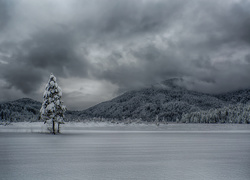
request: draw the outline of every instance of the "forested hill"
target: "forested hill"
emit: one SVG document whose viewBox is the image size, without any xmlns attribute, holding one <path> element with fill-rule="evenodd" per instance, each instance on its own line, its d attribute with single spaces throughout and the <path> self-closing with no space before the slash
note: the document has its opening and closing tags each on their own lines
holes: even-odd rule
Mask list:
<svg viewBox="0 0 250 180">
<path fill-rule="evenodd" d="M 109 101 L 101 103 L 86 110 L 82 111 L 67 111 L 64 118 L 68 121 L 81 120 L 94 118 L 105 119 L 116 119 L 120 120 L 129 119 L 140 119 L 143 121 L 156 121 L 154 120 L 163 121 L 180 121 L 185 114 L 185 122 L 192 122 L 192 117 L 195 116 L 205 115 L 209 117 L 202 117 L 205 119 L 210 117 L 209 113 L 220 114 L 214 115 L 221 119 L 220 112 L 230 114 L 226 112 L 232 110 L 235 115 L 237 109 L 244 109 L 245 112 L 248 108 L 242 107 L 250 101 L 250 90 L 241 90 L 233 92 L 216 95 L 206 94 L 188 90 L 181 86 L 180 79 L 171 79 L 144 89 L 134 91 L 130 91 Z M 0 103 L 0 122 L 9 121 L 39 121 L 39 111 L 41 107 L 41 103 L 28 98 L 24 98 L 15 101 Z M 217 122 L 219 120 L 213 120 L 213 122 Z M 201 113 L 193 113 L 195 112 L 203 112 Z M 230 117 L 235 117 L 234 114 Z M 213 111 L 217 109 L 220 111 Z M 189 117 L 188 121 L 186 117 Z"/>
<path fill-rule="evenodd" d="M 176 121 L 177 119 L 181 119 L 183 113 L 184 114 L 194 112 L 220 108 L 226 106 L 233 105 L 239 103 L 245 103 L 249 102 L 250 98 L 250 90 L 243 90 L 222 94 L 216 95 L 206 94 L 198 92 L 188 90 L 180 85 L 181 79 L 172 79 L 163 82 L 159 84 L 141 90 L 133 91 L 128 92 L 109 101 L 101 103 L 86 110 L 82 111 L 81 116 L 82 118 L 95 117 L 122 119 L 128 119 L 126 118 L 136 119 L 140 119 L 147 121 L 152 121 L 156 119 L 156 117 L 160 121 Z"/>
<path fill-rule="evenodd" d="M 41 102 L 36 101 L 32 99 L 27 98 L 24 98 L 8 102 L 0 103 L 0 124 L 3 123 L 7 122 L 6 121 L 10 122 L 14 122 L 31 121 L 29 122 L 37 121 L 41 121 L 39 118 L 40 109 L 42 104 Z M 79 114 L 77 111 L 66 111 L 65 116 L 67 121 L 68 120 L 78 120 Z"/>
<path fill-rule="evenodd" d="M 37 121 L 39 116 L 39 111 L 41 107 L 41 102 L 36 101 L 28 98 L 21 98 L 23 99 L 19 99 L 19 100 L 2 103 L 0 103 L 0 120 L 5 121 Z"/>
<path fill-rule="evenodd" d="M 214 96 L 221 100 L 234 104 L 237 103 L 241 103 L 245 104 L 249 102 L 250 102 L 250 89 L 246 89 L 244 90 L 240 90 L 232 92 L 221 94 L 216 95 Z"/>
</svg>

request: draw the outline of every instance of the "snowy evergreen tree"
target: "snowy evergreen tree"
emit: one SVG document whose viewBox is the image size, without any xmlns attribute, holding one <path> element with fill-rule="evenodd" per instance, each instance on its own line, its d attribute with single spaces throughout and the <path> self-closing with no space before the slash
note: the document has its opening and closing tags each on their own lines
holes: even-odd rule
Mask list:
<svg viewBox="0 0 250 180">
<path fill-rule="evenodd" d="M 45 91 L 43 97 L 43 101 L 44 99 L 42 106 L 40 110 L 40 114 L 42 119 L 45 120 L 45 123 L 52 124 L 52 131 L 55 135 L 55 123 L 58 123 L 58 128 L 57 130 L 59 134 L 60 128 L 60 124 L 63 124 L 64 112 L 66 111 L 66 107 L 63 105 L 63 101 L 61 99 L 62 95 L 62 91 L 60 87 L 58 85 L 56 81 L 56 77 L 52 74 L 51 74 L 47 85 L 46 86 Z"/>
</svg>

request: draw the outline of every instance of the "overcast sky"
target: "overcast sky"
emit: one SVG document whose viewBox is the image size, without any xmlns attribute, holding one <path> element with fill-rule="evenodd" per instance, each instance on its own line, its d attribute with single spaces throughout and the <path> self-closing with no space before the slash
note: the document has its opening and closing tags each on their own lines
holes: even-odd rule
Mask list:
<svg viewBox="0 0 250 180">
<path fill-rule="evenodd" d="M 140 88 L 157 83 L 172 77 L 182 77 L 189 83 L 189 88 L 199 91 L 210 93 L 216 93 L 246 88 L 250 88 L 250 0 L 103 0 L 0 0 L 0 101 L 12 100 L 24 97 L 28 97 L 42 101 L 42 94 L 51 72 L 56 76 L 63 91 L 63 99 L 67 108 L 80 110 L 112 98 L 128 90 Z"/>
</svg>

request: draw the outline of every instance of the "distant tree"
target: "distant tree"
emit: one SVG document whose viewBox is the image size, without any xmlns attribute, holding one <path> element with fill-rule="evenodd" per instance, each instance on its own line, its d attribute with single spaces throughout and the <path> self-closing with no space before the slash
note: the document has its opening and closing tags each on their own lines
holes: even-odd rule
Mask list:
<svg viewBox="0 0 250 180">
<path fill-rule="evenodd" d="M 60 131 L 60 124 L 62 124 L 65 122 L 63 121 L 64 115 L 65 110 L 66 112 L 66 108 L 63 104 L 63 102 L 61 99 L 62 95 L 62 91 L 60 87 L 58 85 L 56 81 L 56 77 L 52 74 L 51 74 L 47 85 L 46 86 L 45 91 L 43 95 L 43 102 L 42 106 L 40 110 L 40 118 L 46 121 L 43 123 L 47 123 L 52 124 L 52 131 L 55 135 L 55 123 L 59 123 L 58 124 L 57 132 L 59 133 Z"/>
<path fill-rule="evenodd" d="M 158 115 L 156 115 L 155 119 L 155 123 L 158 127 L 160 124 L 159 123 L 159 119 Z"/>
</svg>

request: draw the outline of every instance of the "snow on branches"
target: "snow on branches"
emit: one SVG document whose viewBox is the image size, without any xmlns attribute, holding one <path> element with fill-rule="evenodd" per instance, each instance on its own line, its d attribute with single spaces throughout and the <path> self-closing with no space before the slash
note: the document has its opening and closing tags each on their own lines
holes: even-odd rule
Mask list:
<svg viewBox="0 0 250 180">
<path fill-rule="evenodd" d="M 56 77 L 52 74 L 51 74 L 48 82 L 46 86 L 45 91 L 43 95 L 43 101 L 44 99 L 42 106 L 40 110 L 41 116 L 41 118 L 45 120 L 46 123 L 52 122 L 63 123 L 64 113 L 66 111 L 66 107 L 63 105 L 63 101 L 61 100 L 62 94 L 62 90 L 58 85 L 56 81 Z"/>
</svg>

